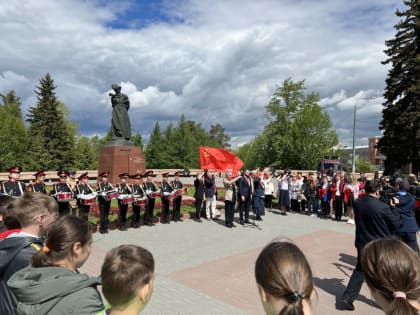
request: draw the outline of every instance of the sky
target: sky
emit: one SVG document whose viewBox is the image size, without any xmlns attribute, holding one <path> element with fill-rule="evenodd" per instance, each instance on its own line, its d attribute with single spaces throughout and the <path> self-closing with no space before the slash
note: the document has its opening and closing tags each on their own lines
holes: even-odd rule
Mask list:
<svg viewBox="0 0 420 315">
<path fill-rule="evenodd" d="M 315 92 L 320 95 L 320 104 L 330 116 L 341 145 L 352 146 L 353 110 L 356 106 L 356 146 L 367 145 L 367 138 L 381 135 L 379 128 L 386 76 L 389 67 L 380 63 L 388 57 L 383 53 L 386 41 L 395 36 L 394 26 L 398 21 L 394 11 L 405 8 L 400 0 L 168 0 L 0 0 L 0 93 L 4 94 L 13 89 L 21 99 L 23 113 L 36 104 L 35 89 L 42 77 L 50 73 L 57 87 L 56 96 L 71 110 L 69 119 L 79 124 L 79 133 L 86 136 L 105 135 L 109 129 L 112 109 L 108 94 L 113 83 L 121 84 L 123 93 L 128 95 L 131 105 L 129 112 L 133 134 L 140 132 L 146 144 L 156 121 L 163 130 L 169 123 L 176 125 L 181 115 L 202 125 L 207 130 L 216 123 L 223 126 L 233 148 L 249 142 L 262 131 L 267 124 L 265 107 L 276 89 L 288 77 L 294 81 L 305 80 L 306 93 Z"/>
</svg>

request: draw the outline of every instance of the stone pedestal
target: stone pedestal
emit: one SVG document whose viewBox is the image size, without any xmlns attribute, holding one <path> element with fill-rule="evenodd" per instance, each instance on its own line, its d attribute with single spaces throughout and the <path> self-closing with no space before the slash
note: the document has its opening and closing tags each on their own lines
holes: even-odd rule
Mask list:
<svg viewBox="0 0 420 315">
<path fill-rule="evenodd" d="M 119 183 L 119 174 L 127 172 L 131 175 L 138 173 L 144 174 L 146 169 L 146 165 L 144 156 L 140 148 L 135 146 L 126 145 L 122 146 L 115 145 L 107 146 L 100 148 L 99 161 L 99 165 L 98 174 L 104 171 L 109 171 L 109 182 L 114 183 Z"/>
</svg>

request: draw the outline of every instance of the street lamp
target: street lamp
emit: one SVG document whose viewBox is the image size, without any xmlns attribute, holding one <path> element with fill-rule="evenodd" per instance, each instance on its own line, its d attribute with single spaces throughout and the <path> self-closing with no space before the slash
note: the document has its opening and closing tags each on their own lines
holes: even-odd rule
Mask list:
<svg viewBox="0 0 420 315">
<path fill-rule="evenodd" d="M 352 157 L 352 173 L 355 173 L 355 150 L 355 137 L 356 121 L 356 117 L 357 105 L 360 100 L 366 100 L 375 99 L 378 97 L 369 97 L 367 98 L 362 98 L 357 100 L 354 105 L 353 116 L 353 131 L 352 136 L 353 134 L 352 145 L 352 152 L 353 150 Z"/>
</svg>

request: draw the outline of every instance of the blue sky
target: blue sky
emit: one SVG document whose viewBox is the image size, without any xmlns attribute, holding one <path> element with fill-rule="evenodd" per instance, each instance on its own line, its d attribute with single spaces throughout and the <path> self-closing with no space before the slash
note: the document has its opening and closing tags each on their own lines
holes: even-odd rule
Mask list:
<svg viewBox="0 0 420 315">
<path fill-rule="evenodd" d="M 395 9 L 404 7 L 401 0 L 358 0 L 348 1 L 324 0 L 315 1 L 309 0 L 211 0 L 148 1 L 120 0 L 107 1 L 61 0 L 9 0 L 7 6 L 0 6 L 0 94 L 13 88 L 22 101 L 24 114 L 35 102 L 34 88 L 48 71 L 57 84 L 57 96 L 70 110 L 71 119 L 79 123 L 79 132 L 88 136 L 105 134 L 110 126 L 111 107 L 108 95 L 112 83 L 119 83 L 131 102 L 130 116 L 134 133 L 140 132 L 146 143 L 156 120 L 164 128 L 170 123 L 176 124 L 181 114 L 207 128 L 218 122 L 225 128 L 233 147 L 248 142 L 261 132 L 267 122 L 264 108 L 277 86 L 290 77 L 295 81 L 304 80 L 308 91 L 320 93 L 320 103 L 328 113 L 343 145 L 351 145 L 353 106 L 357 104 L 357 118 L 356 145 L 367 145 L 367 137 L 381 135 L 377 127 L 381 117 L 382 94 L 388 68 L 380 63 L 386 59 L 384 41 L 394 37 Z"/>
</svg>

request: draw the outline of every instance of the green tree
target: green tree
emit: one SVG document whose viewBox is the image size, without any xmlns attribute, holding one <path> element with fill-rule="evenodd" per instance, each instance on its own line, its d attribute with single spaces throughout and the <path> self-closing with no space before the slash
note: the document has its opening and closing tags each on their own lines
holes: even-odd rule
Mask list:
<svg viewBox="0 0 420 315">
<path fill-rule="evenodd" d="M 88 137 L 80 135 L 76 137 L 76 146 L 74 163 L 73 165 L 75 169 L 80 170 L 90 170 L 98 168 L 98 160 L 94 151 L 94 147 L 91 142 L 91 141 Z"/>
<path fill-rule="evenodd" d="M 371 165 L 370 161 L 362 159 L 363 158 L 358 157 L 355 162 L 355 164 L 356 172 L 369 173 L 371 173 L 373 170 L 372 163 Z"/>
<path fill-rule="evenodd" d="M 242 156 L 245 150 L 239 150 L 239 154 L 247 167 L 266 166 L 275 166 L 276 168 L 315 169 L 323 156 L 338 144 L 338 136 L 333 128 L 328 114 L 324 112 L 318 104 L 320 95 L 313 93 L 305 94 L 304 81 L 293 82 L 290 78 L 283 82 L 282 86 L 278 87 L 266 107 L 266 115 L 268 122 L 261 135 L 257 136 L 246 149 L 246 156 Z"/>
<path fill-rule="evenodd" d="M 162 166 L 165 162 L 162 153 L 165 147 L 163 142 L 163 138 L 160 126 L 158 122 L 156 122 L 150 136 L 150 140 L 148 144 L 145 149 L 145 155 L 148 168 L 162 168 Z"/>
<path fill-rule="evenodd" d="M 395 38 L 384 42 L 388 48 L 384 51 L 389 58 L 381 63 L 391 65 L 386 80 L 386 85 L 384 94 L 385 102 L 383 103 L 382 118 L 380 125 L 383 135 L 378 144 L 380 151 L 386 156 L 385 165 L 385 173 L 391 174 L 409 164 L 413 167 L 412 172 L 417 173 L 420 169 L 420 6 L 418 0 L 405 0 L 406 11 L 397 10 L 396 15 L 401 19 L 394 27 L 396 31 Z"/>
<path fill-rule="evenodd" d="M 57 169 L 73 167 L 74 159 L 74 138 L 64 118 L 64 112 L 59 108 L 65 105 L 60 103 L 56 98 L 55 91 L 56 87 L 50 74 L 46 74 L 40 81 L 40 86 L 36 87 L 37 104 L 29 109 L 27 119 L 29 126 L 28 130 L 31 143 L 28 147 L 28 153 L 31 157 L 34 168 Z M 36 141 L 35 145 L 32 144 Z"/>
<path fill-rule="evenodd" d="M 135 146 L 140 147 L 142 151 L 144 148 L 144 146 L 142 142 L 142 137 L 140 133 L 139 132 L 137 133 L 131 137 L 131 140 Z"/>
<path fill-rule="evenodd" d="M 231 138 L 227 135 L 225 133 L 225 128 L 224 128 L 218 123 L 210 126 L 209 135 L 210 139 L 214 142 L 214 146 L 217 147 L 228 149 L 230 148 L 230 146 L 229 142 Z"/>
<path fill-rule="evenodd" d="M 28 165 L 28 156 L 26 150 L 28 139 L 26 130 L 23 119 L 22 119 L 20 98 L 16 96 L 14 91 L 10 91 L 5 95 L 1 95 L 0 114 L 0 170 L 5 171 L 10 167 L 17 164 L 26 169 Z"/>
</svg>

